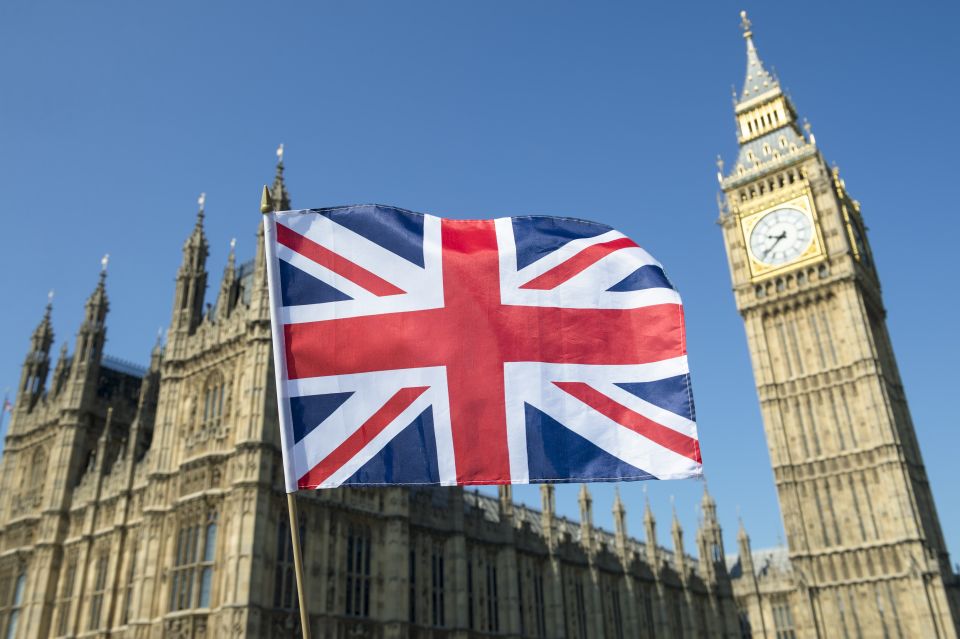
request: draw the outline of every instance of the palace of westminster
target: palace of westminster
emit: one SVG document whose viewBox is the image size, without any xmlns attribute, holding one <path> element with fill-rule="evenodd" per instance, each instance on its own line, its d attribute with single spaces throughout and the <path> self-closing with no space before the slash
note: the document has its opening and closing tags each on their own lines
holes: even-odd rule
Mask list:
<svg viewBox="0 0 960 639">
<path fill-rule="evenodd" d="M 824 158 L 777 79 L 761 63 L 745 15 L 746 81 L 734 104 L 740 152 L 731 170 L 717 174 L 723 194 L 719 217 L 738 309 L 744 321 L 788 547 L 755 553 L 741 525 L 736 556 L 726 557 L 713 499 L 704 491 L 695 557 L 686 553 L 679 523 L 673 520 L 671 550 L 657 545 L 654 519 L 647 505 L 643 541 L 627 535 L 624 504 L 616 497 L 613 533 L 593 526 L 589 491 L 581 488 L 579 523 L 556 515 L 553 486 L 543 485 L 540 511 L 513 503 L 510 487 L 500 487 L 498 498 L 456 488 L 335 489 L 300 494 L 306 588 L 313 636 L 324 638 L 462 639 L 483 637 L 601 639 L 716 637 L 950 639 L 960 638 L 960 580 L 950 563 L 885 323 L 881 291 L 859 205 Z M 32 335 L 0 465 L 0 638 L 11 639 L 58 637 L 299 637 L 299 621 L 279 443 L 262 229 L 253 261 L 237 265 L 231 250 L 213 305 L 205 305 L 208 248 L 202 204 L 177 273 L 172 316 L 165 346 L 155 346 L 146 370 L 104 354 L 108 300 L 104 272 L 90 297 L 71 353 L 65 343 L 51 371 L 51 307 Z M 280 159 L 272 194 L 283 210 L 291 208 Z"/>
</svg>

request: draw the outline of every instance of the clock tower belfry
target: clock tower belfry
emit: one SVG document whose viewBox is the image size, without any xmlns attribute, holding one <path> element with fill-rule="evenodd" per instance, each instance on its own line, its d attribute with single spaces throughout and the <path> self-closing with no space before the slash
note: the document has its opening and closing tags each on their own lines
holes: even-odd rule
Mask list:
<svg viewBox="0 0 960 639">
<path fill-rule="evenodd" d="M 881 291 L 858 202 L 850 197 L 837 169 L 828 167 L 807 124 L 800 126 L 795 106 L 760 60 L 746 15 L 741 13 L 747 52 L 746 80 L 734 103 L 740 151 L 730 171 L 718 160 L 718 178 L 722 191 L 720 218 L 737 307 L 743 317 L 797 590 L 790 596 L 791 622 L 799 637 L 959 637 L 960 584 L 951 567 L 887 330 Z"/>
</svg>

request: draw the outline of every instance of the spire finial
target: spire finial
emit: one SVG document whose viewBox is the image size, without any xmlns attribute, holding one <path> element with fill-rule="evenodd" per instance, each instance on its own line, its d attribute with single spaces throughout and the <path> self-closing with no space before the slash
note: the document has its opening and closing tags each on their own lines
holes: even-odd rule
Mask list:
<svg viewBox="0 0 960 639">
<path fill-rule="evenodd" d="M 807 135 L 810 144 L 814 146 L 816 145 L 815 137 L 812 131 L 812 126 L 805 116 L 803 119 L 803 128 Z"/>
<path fill-rule="evenodd" d="M 205 192 L 201 192 L 199 196 L 197 201 L 198 205 L 198 210 L 201 215 L 204 212 L 206 196 Z"/>
<path fill-rule="evenodd" d="M 752 37 L 752 23 L 747 16 L 747 12 L 745 10 L 741 10 L 740 14 L 741 20 L 740 24 L 743 31 L 743 37 L 748 40 Z"/>
<path fill-rule="evenodd" d="M 266 214 L 272 212 L 274 208 L 272 200 L 268 186 L 264 185 L 262 193 L 260 207 L 261 213 Z"/>
<path fill-rule="evenodd" d="M 48 298 L 47 305 L 48 308 L 52 308 L 52 307 L 54 296 L 55 291 L 52 289 L 48 291 L 47 300 Z"/>
<path fill-rule="evenodd" d="M 107 270 L 108 265 L 110 256 L 108 252 L 102 257 L 100 262 L 101 264 L 101 278 L 105 277 Z"/>
<path fill-rule="evenodd" d="M 230 249 L 230 253 L 233 254 L 235 250 L 236 243 L 236 239 L 234 236 L 230 241 L 229 245 Z"/>
<path fill-rule="evenodd" d="M 276 153 L 278 160 L 278 164 L 282 164 L 283 160 L 284 150 L 284 144 L 280 143 L 276 151 Z"/>
</svg>

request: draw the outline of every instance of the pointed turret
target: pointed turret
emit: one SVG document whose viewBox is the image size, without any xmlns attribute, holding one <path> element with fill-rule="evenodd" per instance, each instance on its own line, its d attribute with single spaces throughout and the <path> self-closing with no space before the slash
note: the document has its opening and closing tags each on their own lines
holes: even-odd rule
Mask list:
<svg viewBox="0 0 960 639">
<path fill-rule="evenodd" d="M 742 518 L 739 518 L 739 527 L 737 536 L 739 557 L 742 573 L 744 575 L 754 575 L 754 567 L 752 559 L 752 553 L 750 539 L 746 531 Z"/>
<path fill-rule="evenodd" d="M 646 486 L 644 486 L 644 497 L 645 501 L 644 512 L 644 525 L 646 538 L 647 558 L 649 564 L 656 570 L 658 566 L 658 548 L 656 534 L 656 522 L 651 508 Z"/>
<path fill-rule="evenodd" d="M 101 260 L 101 268 L 97 285 L 86 302 L 84 320 L 78 333 L 72 366 L 74 373 L 85 366 L 94 364 L 99 365 L 105 341 L 106 330 L 105 321 L 109 308 L 109 303 L 105 287 L 109 255 L 105 255 Z"/>
<path fill-rule="evenodd" d="M 203 304 L 207 281 L 206 260 L 209 254 L 209 247 L 204 230 L 204 216 L 205 196 L 202 192 L 198 200 L 198 210 L 194 227 L 184 244 L 182 261 L 177 274 L 174 307 L 170 330 L 172 338 L 177 334 L 192 334 L 203 318 Z"/>
<path fill-rule="evenodd" d="M 59 394 L 68 376 L 70 367 L 70 359 L 68 349 L 68 345 L 65 340 L 61 346 L 51 382 L 51 392 L 54 394 Z"/>
<path fill-rule="evenodd" d="M 50 362 L 49 353 L 54 337 L 51 320 L 52 310 L 52 291 L 48 296 L 48 300 L 43 317 L 35 329 L 30 340 L 30 348 L 24 362 L 19 390 L 19 400 L 16 404 L 17 408 L 29 411 L 44 392 Z"/>
<path fill-rule="evenodd" d="M 593 547 L 593 527 L 592 504 L 592 498 L 586 483 L 582 483 L 578 498 L 580 513 L 581 542 L 583 546 L 589 549 Z"/>
<path fill-rule="evenodd" d="M 615 531 L 615 542 L 618 553 L 623 561 L 626 557 L 627 530 L 626 517 L 626 510 L 621 498 L 619 486 L 616 486 L 614 503 L 612 509 Z"/>
<path fill-rule="evenodd" d="M 152 441 L 159 392 L 160 378 L 160 371 L 163 354 L 162 329 L 158 333 L 156 342 L 151 352 L 150 364 L 141 386 L 136 415 L 124 455 L 131 458 L 133 462 L 139 461 Z"/>
<path fill-rule="evenodd" d="M 541 493 L 541 521 L 543 532 L 549 544 L 553 544 L 553 537 L 555 510 L 555 487 L 551 484 L 542 484 L 540 489 Z"/>
<path fill-rule="evenodd" d="M 780 89 L 779 83 L 775 76 L 768 72 L 763 65 L 753 41 L 752 24 L 745 11 L 741 11 L 741 25 L 744 31 L 743 36 L 746 41 L 747 51 L 747 68 L 743 88 L 738 101 L 743 102 L 768 92 Z"/>
<path fill-rule="evenodd" d="M 230 240 L 230 248 L 220 287 L 220 291 L 217 300 L 217 315 L 218 319 L 224 319 L 228 317 L 235 307 L 238 290 L 238 283 L 236 275 L 236 259 L 235 254 L 236 238 Z"/>
<path fill-rule="evenodd" d="M 701 503 L 701 509 L 703 517 L 700 529 L 698 532 L 700 560 L 703 568 L 714 573 L 725 570 L 724 549 L 722 539 L 722 531 L 717 516 L 716 502 L 710 494 L 705 480 L 704 482 L 704 491 Z"/>
<path fill-rule="evenodd" d="M 256 238 L 256 250 L 254 268 L 254 273 L 253 295 L 250 303 L 255 315 L 265 320 L 269 320 L 268 291 L 267 287 L 266 258 L 264 242 L 264 229 L 262 221 L 258 226 Z M 265 190 L 269 196 L 269 202 L 264 202 L 265 197 L 261 197 L 261 212 L 290 210 L 292 207 L 284 179 L 284 165 L 283 161 L 284 147 L 282 143 L 277 150 L 277 159 L 276 174 L 272 187 Z M 269 210 L 263 210 L 263 205 L 269 205 Z"/>
<path fill-rule="evenodd" d="M 499 512 L 502 520 L 514 517 L 513 516 L 513 504 L 512 485 L 503 485 L 498 486 L 499 504 Z"/>
<path fill-rule="evenodd" d="M 673 497 L 671 495 L 671 500 L 673 513 L 671 530 L 673 543 L 673 547 L 676 564 L 676 569 L 681 576 L 685 576 L 686 572 L 686 558 L 683 541 L 683 531 L 677 513 Z"/>
</svg>

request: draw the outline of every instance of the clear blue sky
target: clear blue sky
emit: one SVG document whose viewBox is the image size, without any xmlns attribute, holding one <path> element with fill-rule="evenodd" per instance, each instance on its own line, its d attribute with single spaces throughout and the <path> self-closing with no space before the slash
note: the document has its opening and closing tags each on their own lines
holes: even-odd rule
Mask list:
<svg viewBox="0 0 960 639">
<path fill-rule="evenodd" d="M 206 191 L 212 297 L 233 235 L 242 258 L 253 255 L 260 186 L 272 178 L 275 146 L 286 142 L 288 183 L 296 207 L 378 202 L 454 217 L 488 217 L 533 213 L 580 216 L 609 223 L 636 239 L 664 263 L 687 303 L 690 355 L 706 471 L 718 504 L 729 552 L 734 552 L 738 504 L 757 548 L 776 544 L 782 531 L 741 320 L 735 310 L 717 218 L 714 156 L 733 160 L 736 145 L 729 87 L 742 84 L 746 65 L 738 11 L 749 10 L 762 59 L 777 71 L 829 160 L 838 162 L 852 195 L 861 200 L 884 287 L 889 324 L 948 545 L 960 553 L 960 509 L 953 486 L 960 431 L 951 398 L 957 393 L 957 241 L 960 225 L 957 197 L 958 5 L 819 3 L 685 3 L 493 1 L 253 3 L 235 2 L 9 2 L 0 5 L 0 187 L 5 232 L 0 238 L 4 309 L 0 317 L 0 387 L 15 387 L 30 333 L 41 315 L 48 289 L 57 289 L 54 314 L 57 343 L 73 339 L 104 253 L 110 252 L 108 353 L 145 364 L 158 328 L 168 322 L 180 247 L 193 224 L 197 195 Z M 672 493 L 692 550 L 701 485 L 695 482 L 646 482 L 667 543 Z M 631 533 L 641 534 L 642 485 L 624 485 Z M 596 520 L 610 526 L 611 486 L 595 487 Z M 560 510 L 574 515 L 576 486 L 558 491 Z M 536 488 L 517 491 L 538 503 Z"/>
</svg>

